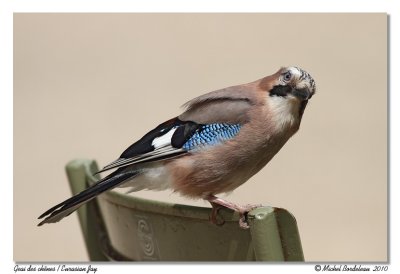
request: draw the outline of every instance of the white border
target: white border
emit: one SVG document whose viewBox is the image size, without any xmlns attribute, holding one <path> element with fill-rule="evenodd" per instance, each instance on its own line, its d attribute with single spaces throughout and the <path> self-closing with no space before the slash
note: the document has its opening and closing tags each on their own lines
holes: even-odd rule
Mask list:
<svg viewBox="0 0 400 274">
<path fill-rule="evenodd" d="M 48 0 L 8 0 L 0 2 L 0 91 L 0 129 L 1 135 L 0 150 L 1 160 L 0 164 L 2 177 L 1 184 L 1 206 L 2 210 L 1 219 L 2 229 L 0 243 L 0 273 L 12 273 L 14 267 L 13 256 L 12 217 L 13 177 L 12 170 L 13 156 L 12 152 L 13 142 L 12 136 L 13 124 L 12 116 L 13 112 L 12 75 L 13 68 L 12 47 L 12 36 L 13 12 L 385 12 L 390 14 L 390 75 L 395 76 L 390 78 L 390 106 L 391 123 L 390 137 L 392 141 L 390 157 L 392 169 L 390 171 L 391 184 L 390 189 L 391 216 L 390 223 L 391 229 L 390 260 L 389 273 L 399 273 L 399 247 L 393 243 L 400 243 L 398 231 L 400 231 L 398 218 L 399 200 L 399 168 L 395 168 L 399 161 L 399 124 L 398 120 L 400 104 L 398 95 L 399 87 L 399 53 L 399 1 L 395 0 L 344 0 L 329 1 L 307 0 L 300 1 L 296 0 L 265 1 L 257 0 L 204 0 L 200 1 L 190 0 L 144 0 L 137 3 L 131 0 L 118 0 L 114 1 L 96 0 L 85 1 L 81 0 L 60 1 Z M 239 271 L 243 272 L 266 271 L 270 273 L 285 273 L 296 271 L 296 273 L 314 273 L 314 264 L 296 265 L 282 265 L 248 264 L 244 265 L 236 264 L 231 265 L 203 264 L 199 265 L 185 264 L 181 265 L 173 264 L 160 265 L 126 264 L 119 265 L 101 264 L 97 273 L 112 273 L 116 271 L 126 273 L 134 271 L 153 271 L 165 272 L 166 271 L 199 273 L 223 271 L 235 272 Z"/>
<path fill-rule="evenodd" d="M 13 11 L 18 12 L 387 12 L 395 8 L 395 0 L 384 0 L 380 1 L 374 0 L 339 0 L 331 1 L 305 0 L 300 2 L 296 0 L 274 1 L 244 0 L 204 0 L 200 1 L 170 0 L 155 0 L 137 1 L 115 0 L 111 1 L 103 0 L 88 0 L 84 1 L 78 0 L 63 1 L 45 0 L 37 0 L 33 1 L 27 0 L 14 0 L 12 5 Z"/>
</svg>

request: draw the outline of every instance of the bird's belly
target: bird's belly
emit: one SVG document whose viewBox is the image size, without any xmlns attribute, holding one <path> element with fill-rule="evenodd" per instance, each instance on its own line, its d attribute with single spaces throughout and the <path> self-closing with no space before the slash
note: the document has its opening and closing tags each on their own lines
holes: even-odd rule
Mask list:
<svg viewBox="0 0 400 274">
<path fill-rule="evenodd" d="M 195 198 L 201 198 L 211 194 L 217 194 L 232 191 L 244 183 L 266 165 L 282 147 L 288 138 L 280 138 L 280 140 L 272 139 L 262 145 L 257 146 L 251 151 L 239 150 L 242 148 L 233 147 L 229 150 L 226 150 L 215 153 L 207 153 L 206 151 L 197 155 L 185 156 L 172 162 L 169 167 L 172 175 L 171 186 L 175 191 L 187 196 Z M 217 150 L 217 147 L 212 150 Z"/>
<path fill-rule="evenodd" d="M 193 157 L 182 157 L 182 159 L 173 162 L 170 167 L 172 178 L 172 183 L 171 188 L 182 195 L 194 198 L 203 198 L 211 194 L 215 195 L 216 194 L 232 191 L 244 183 L 260 169 L 254 170 L 252 166 L 246 163 L 246 159 L 237 159 L 228 161 L 224 159 L 219 159 L 218 161 L 204 160 L 201 156 L 197 159 Z"/>
</svg>

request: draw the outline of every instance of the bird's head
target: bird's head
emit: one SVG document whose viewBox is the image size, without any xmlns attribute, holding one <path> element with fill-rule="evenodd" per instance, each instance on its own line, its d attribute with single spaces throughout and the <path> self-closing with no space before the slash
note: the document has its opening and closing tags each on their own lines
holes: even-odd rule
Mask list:
<svg viewBox="0 0 400 274">
<path fill-rule="evenodd" d="M 296 67 L 284 67 L 279 70 L 274 76 L 273 86 L 270 88 L 269 95 L 273 97 L 275 96 L 280 97 L 284 97 L 290 99 L 296 99 L 302 101 L 306 101 L 312 97 L 316 93 L 316 88 L 314 79 L 307 72 L 300 68 Z"/>
<path fill-rule="evenodd" d="M 296 125 L 298 127 L 309 99 L 315 94 L 316 90 L 315 82 L 309 73 L 300 68 L 292 66 L 294 67 L 286 67 L 282 68 L 274 74 L 260 80 L 259 85 L 261 92 L 266 100 L 270 112 L 272 113 L 279 128 L 285 129 L 288 126 Z"/>
</svg>

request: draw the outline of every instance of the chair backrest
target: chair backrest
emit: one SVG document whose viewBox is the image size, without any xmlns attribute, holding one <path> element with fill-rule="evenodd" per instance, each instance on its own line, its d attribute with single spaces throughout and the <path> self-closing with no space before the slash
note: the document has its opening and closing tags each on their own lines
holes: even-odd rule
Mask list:
<svg viewBox="0 0 400 274">
<path fill-rule="evenodd" d="M 209 220 L 210 208 L 198 207 L 160 202 L 139 198 L 129 194 L 124 194 L 114 191 L 108 191 L 78 210 L 79 219 L 86 243 L 90 259 L 95 261 L 114 260 L 126 260 L 141 261 L 145 260 L 166 261 L 303 261 L 304 259 L 298 230 L 295 218 L 285 209 L 269 207 L 260 207 L 249 212 L 248 216 L 250 229 L 246 230 L 239 228 L 238 221 L 238 214 L 227 209 L 218 211 L 225 222 L 222 226 L 213 225 Z M 92 160 L 74 160 L 67 164 L 66 169 L 73 195 L 78 193 L 97 180 L 93 175 L 98 169 L 96 162 Z"/>
</svg>

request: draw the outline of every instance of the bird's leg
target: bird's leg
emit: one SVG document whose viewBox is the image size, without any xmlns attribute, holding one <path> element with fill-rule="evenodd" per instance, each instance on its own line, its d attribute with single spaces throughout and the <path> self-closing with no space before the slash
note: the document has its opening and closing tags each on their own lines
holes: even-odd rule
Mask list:
<svg viewBox="0 0 400 274">
<path fill-rule="evenodd" d="M 262 206 L 260 205 L 249 205 L 241 206 L 217 197 L 213 195 L 208 195 L 205 199 L 210 202 L 213 208 L 211 214 L 211 221 L 215 224 L 222 225 L 217 223 L 216 217 L 220 208 L 221 207 L 225 207 L 237 212 L 238 212 L 240 217 L 239 222 L 239 226 L 244 229 L 248 229 L 249 227 L 248 223 L 246 221 L 246 217 L 248 212 L 255 208 Z"/>
<path fill-rule="evenodd" d="M 212 207 L 211 215 L 210 217 L 210 221 L 214 224 L 219 225 L 217 226 L 221 226 L 226 222 L 220 216 L 219 220 L 217 219 L 218 215 L 218 211 L 222 208 L 222 206 L 216 203 L 210 202 L 210 203 Z"/>
</svg>

